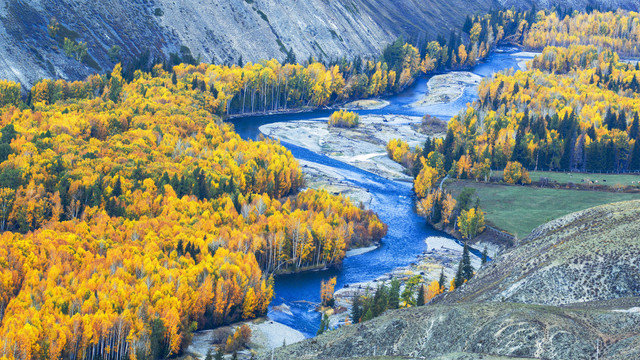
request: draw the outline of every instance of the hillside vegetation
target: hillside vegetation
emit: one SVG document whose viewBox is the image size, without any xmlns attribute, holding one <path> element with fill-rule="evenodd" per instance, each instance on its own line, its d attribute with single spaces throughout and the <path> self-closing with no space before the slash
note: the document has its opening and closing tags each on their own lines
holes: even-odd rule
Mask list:
<svg viewBox="0 0 640 360">
<path fill-rule="evenodd" d="M 491 301 L 560 305 L 640 296 L 640 243 L 638 239 L 640 224 L 637 220 L 640 215 L 640 201 L 630 201 L 603 205 L 568 215 L 536 228 L 519 246 L 491 262 L 465 286 L 445 296 L 440 303 Z"/>
<path fill-rule="evenodd" d="M 632 45 L 638 36 L 639 14 L 621 10 L 603 13 L 596 11 L 585 14 L 576 12 L 559 20 L 558 11 L 542 11 L 526 19 L 534 22 L 523 30 L 524 43 L 534 48 L 558 43 L 569 47 L 546 46 L 529 64 L 526 71 L 503 71 L 485 80 L 478 87 L 478 100 L 450 120 L 445 138 L 427 138 L 423 147 L 409 148 L 408 144 L 397 140 L 389 143 L 388 151 L 391 158 L 405 166 L 415 176 L 414 189 L 418 198 L 418 209 L 431 223 L 440 224 L 455 234 L 460 228 L 462 237 L 468 238 L 469 211 L 474 210 L 474 223 L 483 224 L 485 212 L 493 219 L 492 224 L 522 236 L 534 227 L 555 216 L 610 201 L 630 199 L 632 195 L 603 195 L 573 192 L 558 192 L 548 189 L 522 189 L 474 184 L 484 192 L 478 196 L 488 204 L 480 202 L 473 204 L 452 196 L 449 189 L 439 186 L 446 176 L 457 179 L 489 182 L 493 170 L 503 174 L 504 183 L 527 185 L 532 183 L 530 171 L 549 171 L 607 173 L 640 173 L 640 64 L 620 60 L 617 49 L 630 55 L 635 51 Z M 557 201 L 541 204 L 540 200 L 555 195 L 564 199 L 571 196 L 571 201 Z M 543 187 L 552 183 L 550 178 L 536 184 Z M 508 203 L 520 204 L 513 210 L 504 206 Z M 594 185 L 598 180 L 582 180 L 585 184 Z M 526 215 L 523 221 L 517 214 Z M 527 198 L 534 205 L 528 207 Z M 531 196 L 537 192 L 541 197 Z"/>
</svg>

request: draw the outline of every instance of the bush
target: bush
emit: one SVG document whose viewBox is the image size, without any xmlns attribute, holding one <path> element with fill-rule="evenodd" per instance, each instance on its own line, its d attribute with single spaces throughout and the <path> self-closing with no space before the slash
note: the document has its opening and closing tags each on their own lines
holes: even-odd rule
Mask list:
<svg viewBox="0 0 640 360">
<path fill-rule="evenodd" d="M 120 60 L 121 48 L 119 45 L 113 45 L 108 51 L 108 55 L 111 61 L 115 63 L 116 62 Z"/>
<path fill-rule="evenodd" d="M 522 164 L 518 162 L 508 162 L 504 170 L 504 181 L 510 184 L 521 184 L 525 185 L 531 183 L 531 179 L 527 170 L 523 168 Z"/>
<path fill-rule="evenodd" d="M 329 126 L 337 127 L 350 128 L 358 127 L 360 118 L 357 113 L 341 110 L 333 113 L 330 117 L 329 122 Z"/>
<path fill-rule="evenodd" d="M 79 43 L 74 40 L 68 38 L 64 38 L 64 51 L 67 56 L 75 58 L 78 61 L 82 62 L 87 55 L 88 51 L 86 42 L 81 42 Z"/>
<path fill-rule="evenodd" d="M 251 337 L 251 330 L 245 323 L 235 330 L 234 334 L 229 336 L 227 340 L 225 350 L 230 353 L 237 351 L 241 349 L 247 345 L 250 341 Z"/>
</svg>

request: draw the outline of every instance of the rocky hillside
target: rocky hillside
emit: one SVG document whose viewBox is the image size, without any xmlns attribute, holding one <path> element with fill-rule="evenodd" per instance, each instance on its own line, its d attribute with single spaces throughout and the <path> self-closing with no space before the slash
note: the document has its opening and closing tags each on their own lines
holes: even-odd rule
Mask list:
<svg viewBox="0 0 640 360">
<path fill-rule="evenodd" d="M 589 310 L 516 304 L 484 303 L 453 306 L 430 306 L 393 311 L 365 323 L 341 328 L 322 336 L 289 346 L 276 352 L 275 359 L 363 359 L 378 356 L 393 356 L 415 359 L 440 357 L 444 359 L 466 354 L 469 359 L 477 359 L 480 354 L 487 356 L 505 356 L 518 359 L 592 359 L 599 351 L 601 359 L 637 359 L 640 355 L 640 314 L 631 315 L 607 310 Z"/>
<path fill-rule="evenodd" d="M 401 35 L 434 39 L 438 32 L 446 36 L 454 28 L 460 28 L 467 14 L 481 13 L 500 6 L 497 0 L 427 0 L 423 1 L 403 0 L 354 0 L 350 1 L 296 0 L 105 0 L 0 0 L 0 77 L 21 81 L 29 86 L 38 79 L 45 77 L 82 78 L 91 73 L 111 69 L 115 62 L 135 58 L 149 50 L 150 57 L 168 57 L 170 53 L 185 55 L 187 48 L 194 57 L 208 62 L 235 63 L 242 57 L 245 62 L 273 58 L 284 60 L 286 51 L 292 49 L 298 59 L 303 60 L 311 56 L 325 59 L 346 56 L 377 56 L 386 45 Z M 81 63 L 64 53 L 64 37 L 79 43 L 86 42 L 88 55 Z M 49 29 L 54 17 L 59 25 L 56 32 Z"/>
<path fill-rule="evenodd" d="M 438 299 L 428 306 L 394 311 L 368 322 L 346 327 L 280 350 L 278 358 L 320 359 L 339 358 L 373 359 L 376 355 L 403 358 L 474 359 L 498 359 L 502 357 L 556 359 L 640 359 L 640 221 L 640 201 L 605 205 L 566 216 L 538 228 L 519 246 L 509 251 L 478 271 L 477 275 L 461 288 Z"/>
<path fill-rule="evenodd" d="M 414 39 L 434 39 L 439 33 L 447 37 L 452 29 L 459 29 L 467 15 L 482 13 L 505 6 L 527 7 L 530 3 L 517 0 L 363 0 L 337 1 L 315 0 L 100 0 L 0 0 L 0 77 L 22 82 L 28 87 L 41 77 L 80 79 L 91 73 L 110 70 L 116 62 L 136 59 L 148 51 L 150 58 L 169 57 L 172 52 L 182 56 L 189 53 L 202 61 L 220 63 L 236 63 L 241 57 L 245 62 L 274 58 L 283 60 L 290 48 L 300 61 L 312 56 L 326 59 L 347 56 L 377 56 L 386 45 L 401 35 Z M 88 55 L 80 62 L 64 51 L 64 38 L 76 43 L 86 43 Z M 636 0 L 595 0 L 596 3 L 635 9 L 640 6 Z M 558 0 L 534 0 L 539 8 L 556 4 Z M 575 8 L 582 8 L 593 0 L 571 0 Z M 59 23 L 58 31 L 50 32 L 53 18 Z"/>
<path fill-rule="evenodd" d="M 501 256 L 481 270 L 474 279 L 461 289 L 440 299 L 441 303 L 493 301 L 559 305 L 600 300 L 614 299 L 640 295 L 640 200 L 605 205 L 568 215 L 537 228 L 517 247 Z"/>
</svg>

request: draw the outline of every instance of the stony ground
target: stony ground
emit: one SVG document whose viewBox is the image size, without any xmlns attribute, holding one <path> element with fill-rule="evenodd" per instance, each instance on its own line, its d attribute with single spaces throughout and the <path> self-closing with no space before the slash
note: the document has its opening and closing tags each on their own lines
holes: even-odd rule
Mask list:
<svg viewBox="0 0 640 360">
<path fill-rule="evenodd" d="M 220 327 L 213 330 L 202 331 L 194 333 L 190 346 L 186 349 L 186 353 L 197 359 L 204 359 L 209 349 L 213 349 L 214 353 L 217 347 L 225 344 L 227 337 L 235 331 L 235 329 L 243 324 L 247 324 L 250 328 L 252 332 L 251 341 L 247 349 L 240 351 L 239 358 L 244 359 L 250 358 L 251 354 L 261 351 L 267 352 L 284 344 L 293 344 L 305 339 L 304 335 L 298 331 L 283 324 L 264 318 L 260 318 L 254 320 L 227 326 Z"/>
<path fill-rule="evenodd" d="M 638 348 L 621 347 L 620 343 L 629 344 L 638 343 L 640 323 L 640 314 L 629 315 L 612 312 L 505 303 L 484 303 L 480 304 L 463 304 L 455 306 L 429 306 L 391 311 L 368 322 L 340 328 L 318 337 L 276 351 L 276 359 L 310 359 L 365 358 L 375 356 L 396 356 L 417 359 L 435 358 L 448 359 L 476 359 L 485 354 L 505 357 L 551 359 L 592 359 L 598 351 L 601 359 L 631 359 L 640 354 Z"/>
<path fill-rule="evenodd" d="M 409 143 L 412 147 L 422 144 L 425 136 L 415 131 L 413 125 L 421 123 L 421 118 L 401 115 L 368 115 L 361 117 L 361 124 L 356 128 L 350 129 L 329 127 L 326 119 L 316 119 L 309 121 L 303 121 L 276 123 L 265 125 L 260 128 L 261 132 L 268 136 L 302 147 L 374 173 L 389 179 L 412 181 L 412 177 L 406 174 L 403 166 L 389 159 L 386 152 L 386 145 L 391 139 L 399 138 Z"/>
</svg>

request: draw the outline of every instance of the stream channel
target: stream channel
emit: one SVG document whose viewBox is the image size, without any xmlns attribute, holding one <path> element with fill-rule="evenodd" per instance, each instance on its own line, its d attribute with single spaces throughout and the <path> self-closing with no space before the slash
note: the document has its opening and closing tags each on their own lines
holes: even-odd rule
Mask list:
<svg viewBox="0 0 640 360">
<path fill-rule="evenodd" d="M 409 265 L 427 249 L 430 237 L 445 237 L 451 239 L 451 247 L 461 247 L 460 243 L 449 236 L 432 228 L 415 212 L 412 184 L 404 182 L 390 180 L 334 159 L 288 143 L 281 142 L 297 158 L 331 167 L 340 172 L 348 183 L 368 190 L 372 196 L 371 207 L 388 226 L 388 233 L 378 249 L 364 254 L 345 258 L 341 270 L 334 269 L 279 276 L 275 279 L 275 297 L 270 306 L 268 316 L 271 320 L 282 323 L 301 332 L 307 337 L 314 337 L 320 322 L 320 314 L 314 310 L 320 300 L 320 282 L 337 276 L 336 290 L 348 284 L 372 280 L 396 268 Z M 474 85 L 466 87 L 461 97 L 449 103 L 416 108 L 406 106 L 421 98 L 428 90 L 429 77 L 419 78 L 411 87 L 401 93 L 384 99 L 391 104 L 381 109 L 356 111 L 360 114 L 423 116 L 427 114 L 444 119 L 449 119 L 477 99 L 477 89 Z M 231 120 L 237 133 L 244 139 L 257 139 L 260 134 L 259 126 L 276 122 L 290 122 L 328 117 L 333 110 L 319 110 L 314 112 L 244 117 Z M 485 78 L 496 72 L 510 68 L 517 69 L 523 58 L 518 49 L 502 48 L 493 53 L 488 59 L 470 71 Z M 289 307 L 291 312 L 277 310 L 273 308 L 285 304 Z"/>
</svg>

